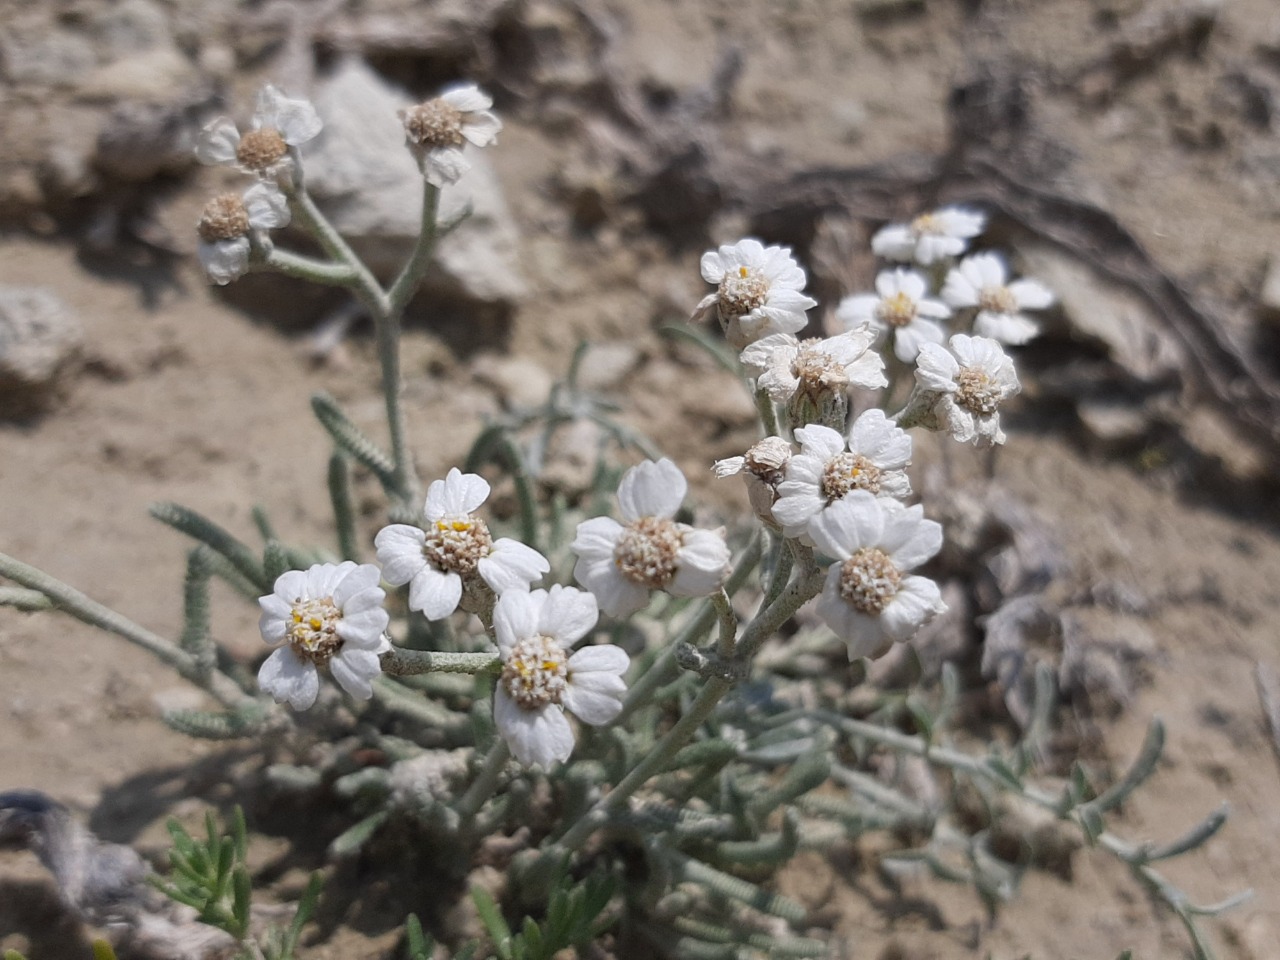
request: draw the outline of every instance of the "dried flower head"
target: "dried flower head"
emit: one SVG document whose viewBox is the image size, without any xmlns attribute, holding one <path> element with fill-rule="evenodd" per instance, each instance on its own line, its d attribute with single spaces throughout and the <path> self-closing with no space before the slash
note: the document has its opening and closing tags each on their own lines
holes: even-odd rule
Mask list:
<svg viewBox="0 0 1280 960">
<path fill-rule="evenodd" d="M 816 301 L 802 293 L 806 280 L 804 272 L 793 259 L 789 248 L 777 246 L 766 247 L 757 240 L 749 238 L 732 245 L 724 245 L 703 255 L 700 268 L 705 281 L 717 285 L 716 292 L 708 295 L 700 302 L 691 319 L 697 323 L 714 312 L 730 345 L 739 350 L 764 337 L 778 333 L 796 333 L 807 325 L 806 311 L 816 305 Z"/>
<path fill-rule="evenodd" d="M 287 571 L 276 580 L 272 594 L 259 598 L 261 608 L 260 631 L 266 643 L 279 646 L 260 667 L 258 685 L 280 703 L 287 702 L 296 709 L 305 710 L 314 704 L 319 690 L 317 667 L 325 667 L 349 694 L 362 700 L 372 697 L 371 681 L 381 672 L 379 654 L 391 648 L 384 634 L 390 618 L 382 606 L 386 594 L 379 586 L 379 568 L 346 561 L 340 564 L 317 564 L 304 571 Z"/>
<path fill-rule="evenodd" d="M 313 106 L 307 100 L 288 98 L 273 85 L 265 85 L 259 93 L 256 107 L 247 132 L 241 134 L 235 123 L 227 117 L 219 117 L 204 127 L 199 136 L 195 152 L 200 162 L 207 164 L 227 164 L 264 179 L 275 179 L 290 172 L 293 164 L 291 149 L 311 140 L 319 134 L 323 125 Z"/>
<path fill-rule="evenodd" d="M 436 480 L 428 488 L 421 527 L 395 523 L 382 529 L 375 538 L 376 553 L 387 582 L 394 585 L 410 584 L 409 608 L 422 611 L 428 620 L 440 620 L 454 612 L 463 600 L 465 587 L 477 588 L 482 582 L 498 596 L 510 589 L 524 590 L 550 570 L 548 561 L 534 549 L 508 537 L 494 540 L 484 520 L 473 513 L 487 500 L 491 487 L 482 477 L 452 469 L 444 480 Z"/>
<path fill-rule="evenodd" d="M 437 187 L 456 182 L 468 167 L 462 149 L 468 143 L 482 147 L 494 142 L 503 125 L 491 111 L 493 99 L 472 84 L 448 89 L 438 97 L 400 111 L 407 141 L 419 159 L 424 178 Z"/>
<path fill-rule="evenodd" d="M 643 608 L 652 590 L 664 590 L 677 596 L 705 596 L 717 591 L 727 575 L 730 555 L 722 530 L 702 530 L 673 520 L 687 490 L 687 482 L 678 467 L 668 459 L 640 464 L 626 472 L 617 491 L 622 524 L 608 517 L 597 517 L 579 524 L 571 549 L 578 555 L 573 576 L 598 598 L 602 610 L 614 617 L 623 617 Z"/>
<path fill-rule="evenodd" d="M 556 585 L 548 591 L 508 591 L 499 598 L 494 610 L 493 626 L 502 662 L 502 671 L 495 689 L 494 712 L 497 729 L 521 764 L 547 766 L 569 758 L 575 741 L 565 711 L 590 725 L 610 723 L 621 711 L 626 688 L 622 677 L 629 665 L 629 656 L 619 647 L 607 644 L 586 646 L 570 654 L 571 647 L 589 633 L 599 619 L 596 597 L 575 588 Z"/>
<path fill-rule="evenodd" d="M 891 224 L 881 229 L 872 237 L 872 249 L 877 256 L 896 261 L 912 261 L 927 266 L 945 258 L 957 256 L 964 252 L 970 239 L 980 234 L 985 226 L 985 217 L 981 213 L 961 207 L 945 207 L 917 217 L 908 224 Z"/>
<path fill-rule="evenodd" d="M 749 500 L 756 515 L 772 529 L 781 530 L 772 515 L 772 507 L 777 498 L 777 487 L 785 477 L 786 466 L 793 454 L 793 448 L 790 442 L 778 436 L 771 436 L 759 441 L 747 450 L 745 455 L 716 461 L 713 466 L 716 476 L 722 478 L 741 474 L 747 486 Z"/>
<path fill-rule="evenodd" d="M 251 237 L 254 231 L 263 231 L 288 225 L 290 218 L 288 203 L 282 192 L 273 183 L 259 182 L 251 186 L 241 195 L 230 193 L 213 198 L 206 206 L 197 225 L 198 242 L 197 253 L 209 281 L 223 286 L 243 275 L 248 269 L 252 245 Z"/>
</svg>

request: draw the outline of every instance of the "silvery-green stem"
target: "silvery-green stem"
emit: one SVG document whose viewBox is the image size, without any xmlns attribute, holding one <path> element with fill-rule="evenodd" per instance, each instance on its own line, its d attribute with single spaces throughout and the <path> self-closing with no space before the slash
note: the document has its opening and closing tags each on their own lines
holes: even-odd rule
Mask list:
<svg viewBox="0 0 1280 960">
<path fill-rule="evenodd" d="M 438 232 L 437 220 L 440 188 L 424 180 L 424 189 L 419 236 L 410 257 L 388 293 L 389 315 L 399 318 L 416 291 L 430 262 Z"/>
<path fill-rule="evenodd" d="M 394 648 L 380 657 L 383 673 L 393 676 L 406 676 L 436 672 L 441 673 L 467 674 L 496 673 L 501 669 L 501 661 L 497 655 L 488 653 L 453 653 Z"/>
<path fill-rule="evenodd" d="M 725 590 L 721 589 L 718 593 L 712 595 L 710 599 L 719 619 L 720 627 L 717 654 L 724 659 L 730 659 L 734 654 L 738 622 L 737 617 L 733 610 L 731 602 Z"/>
<path fill-rule="evenodd" d="M 288 194 L 292 212 L 298 221 L 311 233 L 333 260 L 350 268 L 355 274 L 353 288 L 377 321 L 385 316 L 389 308 L 389 302 L 378 281 L 318 208 L 304 188 Z"/>
<path fill-rule="evenodd" d="M 120 636 L 151 653 L 164 663 L 172 667 L 183 677 L 205 689 L 227 707 L 238 708 L 254 702 L 228 677 L 221 673 L 204 671 L 196 659 L 169 641 L 99 603 L 65 583 L 32 566 L 0 553 L 0 575 L 21 585 L 45 595 L 57 608 L 89 625 Z"/>
<path fill-rule="evenodd" d="M 679 750 L 685 745 L 732 687 L 733 681 L 712 676 L 685 714 L 617 785 L 574 824 L 568 830 L 557 843 L 569 850 L 576 849 L 641 787 L 654 775 L 664 769 Z M 774 605 L 761 612 L 744 631 L 738 645 L 738 658 L 747 659 L 788 619 L 821 589 L 821 574 L 815 569 L 791 584 Z"/>
<path fill-rule="evenodd" d="M 253 269 L 258 270 L 269 269 L 296 278 L 325 285 L 349 287 L 356 287 L 359 275 L 348 264 L 323 261 L 295 254 L 273 247 L 264 257 L 262 261 L 253 265 Z"/>
<path fill-rule="evenodd" d="M 502 773 L 510 757 L 510 751 L 506 741 L 499 736 L 483 761 L 481 769 L 476 779 L 458 801 L 455 808 L 465 829 L 484 805 L 495 793 Z"/>
<path fill-rule="evenodd" d="M 765 389 L 757 387 L 754 393 L 754 399 L 766 437 L 779 436 L 779 427 L 776 408 L 772 399 Z"/>
</svg>

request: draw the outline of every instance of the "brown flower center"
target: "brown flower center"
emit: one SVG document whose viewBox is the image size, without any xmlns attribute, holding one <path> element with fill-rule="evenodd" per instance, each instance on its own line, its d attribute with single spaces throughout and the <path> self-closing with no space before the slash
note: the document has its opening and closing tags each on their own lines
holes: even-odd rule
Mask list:
<svg viewBox="0 0 1280 960">
<path fill-rule="evenodd" d="M 420 104 L 403 111 L 402 118 L 407 135 L 412 142 L 428 147 L 461 147 L 465 141 L 463 133 L 463 113 L 440 97 Z"/>
<path fill-rule="evenodd" d="M 1018 301 L 1007 286 L 1000 286 L 986 287 L 980 293 L 978 306 L 982 310 L 1002 314 L 1015 314 L 1018 310 Z"/>
<path fill-rule="evenodd" d="M 500 682 L 511 698 L 523 709 L 536 710 L 548 704 L 561 704 L 566 690 L 568 673 L 566 653 L 553 639 L 540 635 L 521 640 L 515 647 L 503 666 Z"/>
<path fill-rule="evenodd" d="M 678 553 L 683 541 L 677 525 L 671 520 L 645 516 L 625 527 L 614 549 L 614 562 L 625 578 L 651 589 L 662 589 L 672 580 L 676 570 Z"/>
<path fill-rule="evenodd" d="M 821 482 L 822 493 L 830 503 L 839 500 L 851 491 L 856 489 L 865 490 L 873 494 L 879 494 L 881 487 L 883 471 L 864 456 L 848 452 L 843 452 L 827 461 Z"/>
<path fill-rule="evenodd" d="M 726 272 L 719 285 L 718 292 L 719 311 L 721 316 L 729 318 L 745 316 L 765 304 L 770 286 L 768 279 L 744 266 L 739 266 L 736 270 Z"/>
<path fill-rule="evenodd" d="M 995 413 L 1002 398 L 1002 389 L 984 371 L 974 368 L 962 367 L 956 378 L 957 387 L 956 402 L 962 407 L 977 415 L 989 416 Z"/>
<path fill-rule="evenodd" d="M 475 572 L 479 561 L 491 554 L 493 539 L 484 521 L 469 515 L 442 518 L 427 526 L 423 552 L 430 563 L 438 569 L 467 576 Z"/>
<path fill-rule="evenodd" d="M 798 390 L 811 395 L 838 392 L 847 387 L 849 382 L 844 365 L 818 346 L 822 341 L 818 338 L 802 341 L 791 367 L 792 374 L 798 379 Z"/>
<path fill-rule="evenodd" d="M 247 170 L 261 173 L 269 169 L 287 154 L 288 146 L 278 130 L 268 127 L 249 131 L 243 135 L 237 148 L 236 157 L 239 164 Z"/>
<path fill-rule="evenodd" d="M 792 455 L 791 444 L 780 437 L 766 437 L 752 446 L 747 452 L 744 458 L 744 465 L 746 469 L 768 485 L 776 487 L 785 477 L 785 469 Z"/>
<path fill-rule="evenodd" d="M 890 558 L 879 547 L 867 547 L 859 550 L 841 564 L 839 587 L 840 596 L 858 612 L 872 616 L 878 616 L 886 609 L 897 593 L 903 576 Z"/>
<path fill-rule="evenodd" d="M 228 193 L 214 198 L 207 203 L 197 224 L 197 231 L 201 239 L 209 243 L 233 239 L 247 235 L 250 229 L 250 225 L 248 213 L 240 196 L 234 193 Z"/>
<path fill-rule="evenodd" d="M 322 599 L 295 599 L 286 635 L 294 654 L 300 659 L 319 665 L 326 664 L 343 645 L 343 641 L 336 631 L 342 615 L 330 596 Z"/>
<path fill-rule="evenodd" d="M 878 319 L 895 327 L 903 327 L 908 325 L 916 319 L 917 306 L 915 300 L 904 292 L 900 291 L 891 296 L 883 299 L 877 307 L 876 312 Z"/>
</svg>

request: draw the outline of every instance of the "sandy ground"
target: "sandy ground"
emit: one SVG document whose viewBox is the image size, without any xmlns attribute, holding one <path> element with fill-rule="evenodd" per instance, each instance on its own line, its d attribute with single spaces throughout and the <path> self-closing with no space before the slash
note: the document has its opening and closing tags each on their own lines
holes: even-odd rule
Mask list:
<svg viewBox="0 0 1280 960">
<path fill-rule="evenodd" d="M 728 40 L 747 52 L 724 135 L 733 146 L 795 169 L 868 163 L 946 146 L 945 100 L 955 78 L 977 59 L 1020 59 L 1036 65 L 1042 116 L 1073 155 L 1071 176 L 1083 195 L 1117 215 L 1166 270 L 1242 330 L 1259 321 L 1254 301 L 1280 221 L 1278 118 L 1253 123 L 1232 106 L 1233 76 L 1248 76 L 1280 105 L 1280 15 L 1268 0 L 1223 4 L 1207 42 L 1193 51 L 1177 46 L 1094 89 L 1089 68 L 1122 28 L 1187 9 L 1185 4 L 1124 2 L 893 4 L 872 18 L 828 2 L 748 4 L 618 4 L 626 25 L 614 66 L 627 81 L 650 90 L 683 90 L 705 82 L 716 50 Z M 207 290 L 192 261 L 181 262 L 170 284 L 146 269 L 104 267 L 79 255 L 71 231 L 41 238 L 20 221 L 0 240 L 0 283 L 53 287 L 85 324 L 84 358 L 56 406 L 38 419 L 0 424 L 0 549 L 50 572 L 162 634 L 177 632 L 186 542 L 145 515 L 149 502 L 174 499 L 248 537 L 253 503 L 298 541 L 325 539 L 327 444 L 307 405 L 312 391 L 329 389 L 364 423 L 378 424 L 377 363 L 361 332 L 322 365 L 307 357 L 297 330 L 252 321 Z M 1082 584 L 1117 581 L 1146 599 L 1145 626 L 1156 641 L 1144 685 L 1123 715 L 1107 724 L 1099 759 L 1123 763 L 1157 714 L 1169 728 L 1167 760 L 1115 829 L 1133 839 L 1168 839 L 1223 802 L 1233 818 L 1210 848 L 1169 866 L 1170 876 L 1202 902 L 1251 886 L 1256 898 L 1210 928 L 1223 957 L 1280 957 L 1280 772 L 1253 682 L 1257 664 L 1280 670 L 1275 625 L 1280 598 L 1280 546 L 1267 488 L 1248 482 L 1201 484 L 1179 459 L 1105 458 L 1030 404 L 996 465 L 998 483 L 1031 506 L 1058 535 Z M 750 407 L 699 358 L 655 333 L 700 295 L 696 246 L 680 247 L 652 234 L 621 204 L 592 232 L 577 228 L 554 188 L 556 173 L 588 151 L 549 130 L 509 95 L 508 127 L 493 158 L 525 241 L 520 259 L 532 287 L 502 343 L 478 343 L 416 327 L 406 334 L 405 365 L 410 427 L 422 477 L 440 476 L 465 451 L 481 418 L 501 408 L 491 384 L 528 378 L 503 366 L 511 357 L 558 377 L 579 338 L 632 344 L 635 363 L 624 384 L 637 422 L 701 478 L 710 460 L 738 452 L 750 432 Z M 171 733 L 156 719 L 160 708 L 191 704 L 193 693 L 143 652 L 65 619 L 0 611 L 0 788 L 39 788 L 82 811 L 104 838 L 157 848 L 163 816 L 227 799 L 226 777 L 239 755 Z M 843 956 L 886 960 L 961 957 L 1109 958 L 1128 947 L 1139 957 L 1184 957 L 1185 937 L 1114 862 L 1087 850 L 1074 855 L 1072 881 L 1034 872 L 993 925 L 970 893 L 911 879 L 895 894 L 878 879 L 866 852 L 828 864 L 810 856 L 786 880 L 790 890 L 830 915 Z M 30 855 L 0 854 L 0 945 L 58 958 L 82 941 Z M 216 636 L 246 661 L 257 653 L 256 614 L 229 594 L 217 594 Z M 310 951 L 313 957 L 382 957 L 390 931 L 356 923 Z M 162 216 L 183 223 L 208 189 L 207 174 L 189 173 L 166 199 Z M 1215 441 L 1231 462 L 1270 466 L 1268 454 L 1232 437 Z M 711 225 L 715 240 L 734 240 L 732 210 Z M 28 16 L 27 5 L 7 3 L 3 17 Z"/>
</svg>

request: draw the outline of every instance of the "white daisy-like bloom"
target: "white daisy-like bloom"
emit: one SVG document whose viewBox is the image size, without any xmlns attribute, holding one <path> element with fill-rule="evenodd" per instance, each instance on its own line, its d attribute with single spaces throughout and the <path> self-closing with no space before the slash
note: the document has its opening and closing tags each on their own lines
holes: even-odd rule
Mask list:
<svg viewBox="0 0 1280 960">
<path fill-rule="evenodd" d="M 773 334 L 751 344 L 742 351 L 740 357 L 745 369 L 775 402 L 787 402 L 800 391 L 815 397 L 825 394 L 844 394 L 853 386 L 875 389 L 887 386 L 883 358 L 870 348 L 875 338 L 870 330 L 857 329 L 826 339 L 813 338 L 801 341 L 789 333 Z"/>
<path fill-rule="evenodd" d="M 730 345 L 739 350 L 764 337 L 778 333 L 796 333 L 808 325 L 806 311 L 816 305 L 816 301 L 802 293 L 806 283 L 805 273 L 792 257 L 790 248 L 778 246 L 765 247 L 759 240 L 749 238 L 705 253 L 700 261 L 703 279 L 717 286 L 717 291 L 706 296 L 699 304 L 691 319 L 698 323 L 714 311 Z"/>
<path fill-rule="evenodd" d="M 906 262 L 914 260 L 925 267 L 945 258 L 959 255 L 967 249 L 968 241 L 982 232 L 985 226 L 985 216 L 979 212 L 960 207 L 945 207 L 917 217 L 909 223 L 887 225 L 874 235 L 871 242 L 874 254 L 886 259 Z"/>
<path fill-rule="evenodd" d="M 252 185 L 241 196 L 230 192 L 208 201 L 197 224 L 198 241 L 197 252 L 198 258 L 210 282 L 223 286 L 241 276 L 248 270 L 252 247 L 251 233 L 286 226 L 291 218 L 286 197 L 275 184 L 263 181 Z"/>
<path fill-rule="evenodd" d="M 1007 344 L 1018 345 L 1026 343 L 1039 333 L 1039 325 L 1023 315 L 1022 310 L 1039 310 L 1052 306 L 1054 294 L 1039 281 L 1029 278 L 1009 282 L 1006 264 L 1001 257 L 993 253 L 980 253 L 965 258 L 957 267 L 950 270 L 941 293 L 944 300 L 955 309 L 978 308 L 973 328 L 976 335 L 991 338 Z"/>
<path fill-rule="evenodd" d="M 289 98 L 272 85 L 265 85 L 259 93 L 255 111 L 250 121 L 250 129 L 243 134 L 229 117 L 219 117 L 204 127 L 199 135 L 195 151 L 198 161 L 207 164 L 227 164 L 259 177 L 271 179 L 292 168 L 290 150 L 315 138 L 321 131 L 323 124 L 311 103 L 303 99 Z"/>
<path fill-rule="evenodd" d="M 493 143 L 502 128 L 502 123 L 490 110 L 493 104 L 492 98 L 474 85 L 462 85 L 447 90 L 437 97 L 399 112 L 410 147 L 418 157 L 425 180 L 438 188 L 456 182 L 469 167 L 464 157 L 464 146 L 469 143 L 480 148 Z"/>
<path fill-rule="evenodd" d="M 941 524 L 923 518 L 923 508 L 919 505 L 908 507 L 892 499 L 877 498 L 859 489 L 818 515 L 810 528 L 816 549 L 836 560 L 829 569 L 815 612 L 847 643 L 849 659 L 877 655 L 893 642 L 908 640 L 927 622 L 947 609 L 936 584 L 928 578 L 905 574 L 937 554 L 943 541 Z"/>
<path fill-rule="evenodd" d="M 526 766 L 538 764 L 546 768 L 571 756 L 575 738 L 565 711 L 590 725 L 606 725 L 620 714 L 626 689 L 623 678 L 630 661 L 624 650 L 612 644 L 588 645 L 570 654 L 571 647 L 593 629 L 599 616 L 596 598 L 587 592 L 557 585 L 546 591 L 510 591 L 502 595 L 495 606 L 493 624 L 503 668 L 495 689 L 494 718 L 499 732 L 518 761 Z"/>
<path fill-rule="evenodd" d="M 782 526 L 784 535 L 810 542 L 815 518 L 854 491 L 862 491 L 876 497 L 901 498 L 911 494 L 910 482 L 904 468 L 911 463 L 912 443 L 910 435 L 889 420 L 880 408 L 870 408 L 850 424 L 847 439 L 834 429 L 818 424 L 811 424 L 794 432 L 802 450 L 788 461 L 785 480 L 777 486 L 778 500 L 773 506 L 773 516 Z"/>
<path fill-rule="evenodd" d="M 573 577 L 595 595 L 603 611 L 613 617 L 625 617 L 644 607 L 652 590 L 663 590 L 680 597 L 708 596 L 720 588 L 729 571 L 730 554 L 722 529 L 706 530 L 673 521 L 688 488 L 681 470 L 669 459 L 643 462 L 627 471 L 618 487 L 618 501 L 623 524 L 609 517 L 593 518 L 579 524 L 571 549 L 578 556 Z"/>
<path fill-rule="evenodd" d="M 258 598 L 262 612 L 259 624 L 263 640 L 278 647 L 263 663 L 258 674 L 258 685 L 280 703 L 289 703 L 294 709 L 305 710 L 313 705 L 319 693 L 318 667 L 324 667 L 351 696 L 367 701 L 372 695 L 371 683 L 381 672 L 379 655 L 391 648 L 385 634 L 389 618 L 383 607 L 385 593 L 379 586 L 380 573 L 376 565 L 347 562 L 316 564 L 305 571 L 287 571 L 276 580 L 272 594 Z"/>
<path fill-rule="evenodd" d="M 375 537 L 376 554 L 386 581 L 393 585 L 409 584 L 409 608 L 423 613 L 429 621 L 441 620 L 453 613 L 463 599 L 465 588 L 477 588 L 482 581 L 499 597 L 509 590 L 526 590 L 551 569 L 548 562 L 539 552 L 511 538 L 493 539 L 485 521 L 473 514 L 489 496 L 490 486 L 482 477 L 452 469 L 444 480 L 436 480 L 429 486 L 423 512 L 423 527 L 395 523 L 382 529 Z"/>
<path fill-rule="evenodd" d="M 772 515 L 772 508 L 777 498 L 777 487 L 785 478 L 786 466 L 793 454 L 792 443 L 780 437 L 772 436 L 757 442 L 744 455 L 715 461 L 712 468 L 718 479 L 741 474 L 746 482 L 749 500 L 756 515 L 773 529 L 781 530 Z"/>
<path fill-rule="evenodd" d="M 957 441 L 983 446 L 1003 443 L 1006 437 L 999 425 L 999 404 L 1021 390 L 1013 362 L 995 339 L 957 334 L 950 338 L 949 349 L 935 344 L 926 344 L 919 353 L 915 375 L 919 391 L 932 398 L 932 411 L 939 428 L 947 430 Z"/>
<path fill-rule="evenodd" d="M 913 363 L 922 344 L 927 342 L 942 343 L 946 337 L 945 329 L 938 321 L 948 318 L 951 311 L 945 303 L 927 296 L 927 281 L 918 271 L 899 268 L 880 272 L 876 279 L 876 294 L 862 294 L 845 297 L 838 305 L 835 314 L 837 321 L 850 331 L 868 326 L 879 334 L 892 333 L 894 354 L 905 363 Z"/>
</svg>

